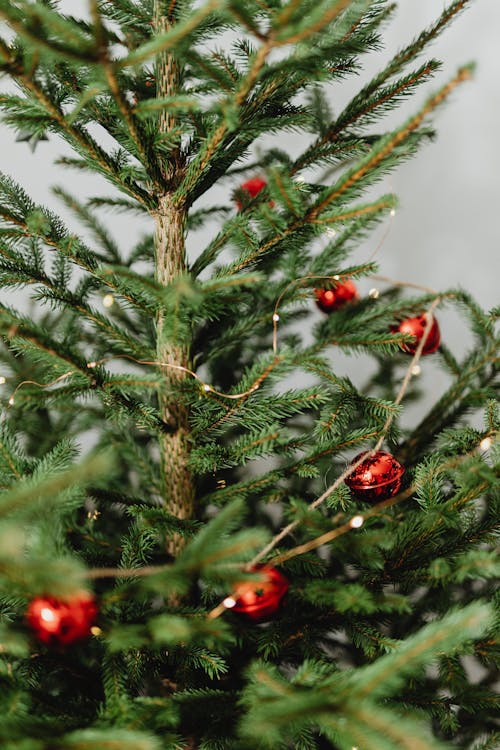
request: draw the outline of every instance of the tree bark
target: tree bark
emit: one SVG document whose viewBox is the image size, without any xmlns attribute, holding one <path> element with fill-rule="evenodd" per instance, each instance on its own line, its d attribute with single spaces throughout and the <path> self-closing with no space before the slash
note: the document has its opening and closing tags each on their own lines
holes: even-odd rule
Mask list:
<svg viewBox="0 0 500 750">
<path fill-rule="evenodd" d="M 165 313 L 160 311 L 157 321 L 157 356 L 164 379 L 158 395 L 161 415 L 169 429 L 160 436 L 160 453 L 162 492 L 165 508 L 180 519 L 192 519 L 194 510 L 194 487 L 188 464 L 190 443 L 188 413 L 179 394 L 179 385 L 186 375 L 183 371 L 166 365 L 189 367 L 189 347 L 184 343 L 175 342 L 165 331 Z M 186 271 L 185 241 L 186 211 L 184 206 L 175 204 L 172 199 L 173 190 L 185 167 L 185 161 L 179 146 L 160 163 L 161 179 L 164 188 L 157 197 L 158 205 L 155 217 L 155 257 L 156 279 L 161 286 L 167 286 Z M 170 96 L 177 92 L 180 84 L 180 69 L 173 55 L 165 52 L 157 60 L 156 83 L 158 98 Z M 175 3 L 155 0 L 154 11 L 154 26 L 156 33 L 162 33 L 170 28 L 172 21 L 167 15 L 167 4 L 170 12 Z M 169 134 L 175 126 L 175 119 L 169 111 L 162 109 L 158 121 L 159 133 Z M 179 535 L 173 535 L 167 546 L 169 552 L 175 556 L 182 548 L 185 540 Z"/>
</svg>

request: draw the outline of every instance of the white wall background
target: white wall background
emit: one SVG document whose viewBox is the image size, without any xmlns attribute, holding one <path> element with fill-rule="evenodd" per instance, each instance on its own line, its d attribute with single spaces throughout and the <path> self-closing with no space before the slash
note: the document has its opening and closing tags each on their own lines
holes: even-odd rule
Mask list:
<svg viewBox="0 0 500 750">
<path fill-rule="evenodd" d="M 405 105 L 404 112 L 389 115 L 391 125 L 401 122 L 410 111 L 415 111 L 430 91 L 446 81 L 460 64 L 474 59 L 478 64 L 475 80 L 460 87 L 434 119 L 439 131 L 438 139 L 423 149 L 417 158 L 401 167 L 377 192 L 395 191 L 399 195 L 401 204 L 388 235 L 377 257 L 382 274 L 440 289 L 463 285 L 487 308 L 497 304 L 500 270 L 497 216 L 500 210 L 499 170 L 500 92 L 499 40 L 500 36 L 500 0 L 475 0 L 426 54 L 444 60 L 444 67 L 433 84 Z M 61 210 L 50 192 L 50 184 L 63 184 L 77 195 L 106 193 L 104 180 L 62 169 L 53 163 L 56 158 L 70 149 L 52 135 L 49 142 L 40 144 L 33 156 L 25 143 L 15 143 L 15 135 L 0 123 L 0 170 L 19 180 L 36 200 Z M 335 111 L 372 74 L 381 68 L 391 53 L 405 44 L 441 13 L 445 4 L 439 0 L 400 0 L 397 16 L 386 32 L 387 50 L 366 57 L 366 68 L 357 79 L 333 88 L 332 103 Z M 467 342 L 463 321 L 452 313 L 443 313 L 440 319 L 447 344 L 456 351 L 462 351 Z M 116 236 L 128 247 L 144 232 L 145 222 L 120 218 L 110 220 Z M 425 388 L 431 401 L 445 386 L 444 376 L 430 357 L 424 363 Z M 87 13 L 86 0 L 66 0 L 60 4 L 63 9 L 76 15 Z M 385 230 L 381 227 L 368 244 L 357 251 L 355 260 L 366 259 L 371 253 Z M 209 196 L 209 203 L 229 200 L 226 188 L 216 187 Z M 295 151 L 298 144 L 297 135 L 280 136 L 280 146 Z M 356 368 L 356 362 L 344 363 L 350 375 Z M 374 283 L 367 281 L 360 285 L 364 294 Z"/>
<path fill-rule="evenodd" d="M 394 176 L 393 185 L 401 200 L 401 209 L 384 249 L 381 261 L 392 267 L 395 273 L 420 283 L 441 287 L 460 284 L 467 288 L 488 308 L 499 303 L 498 282 L 500 263 L 498 224 L 495 217 L 500 196 L 499 170 L 500 154 L 498 142 L 500 123 L 500 59 L 499 55 L 500 7 L 498 0 L 476 0 L 431 49 L 431 53 L 444 61 L 444 69 L 438 76 L 443 81 L 461 64 L 473 60 L 478 63 L 474 80 L 459 87 L 449 102 L 434 118 L 439 134 L 437 140 L 425 148 L 418 158 L 403 166 Z M 391 26 L 388 42 L 393 46 L 433 18 L 444 4 L 435 0 L 401 1 L 396 25 Z"/>
</svg>

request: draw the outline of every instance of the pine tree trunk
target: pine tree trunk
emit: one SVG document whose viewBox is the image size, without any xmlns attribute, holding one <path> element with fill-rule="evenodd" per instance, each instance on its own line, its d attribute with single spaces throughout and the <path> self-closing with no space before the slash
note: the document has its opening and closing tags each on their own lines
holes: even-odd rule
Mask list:
<svg viewBox="0 0 500 750">
<path fill-rule="evenodd" d="M 181 520 L 193 517 L 194 501 L 194 487 L 188 466 L 189 448 L 189 434 L 188 413 L 175 391 L 185 374 L 181 370 L 164 366 L 162 370 L 165 382 L 159 393 L 161 416 L 170 429 L 160 436 L 161 468 L 163 496 L 166 509 Z M 165 191 L 158 195 L 158 210 L 156 216 L 155 247 L 156 263 L 156 280 L 165 287 L 186 271 L 185 238 L 186 210 L 183 206 L 175 205 L 172 199 L 172 193 L 177 180 L 186 166 L 180 148 L 173 152 L 167 161 L 161 165 L 162 181 L 166 186 Z M 157 322 L 157 357 L 159 362 L 189 368 L 189 351 L 186 345 L 177 343 L 164 334 L 164 316 L 160 312 Z M 157 65 L 157 98 L 169 97 L 178 89 L 180 73 L 178 66 L 172 55 L 165 53 L 160 56 Z M 163 11 L 167 4 L 161 0 L 155 0 L 154 13 L 154 24 L 156 33 L 162 33 L 170 28 L 170 20 Z M 161 111 L 158 124 L 160 133 L 169 133 L 175 125 L 175 120 L 168 111 Z M 169 542 L 168 551 L 175 556 L 183 547 L 183 538 L 177 534 Z"/>
</svg>

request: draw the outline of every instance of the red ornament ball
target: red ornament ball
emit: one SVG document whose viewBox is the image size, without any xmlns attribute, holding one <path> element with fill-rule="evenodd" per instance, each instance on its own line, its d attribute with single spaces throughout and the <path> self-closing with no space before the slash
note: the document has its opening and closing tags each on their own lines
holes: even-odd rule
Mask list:
<svg viewBox="0 0 500 750">
<path fill-rule="evenodd" d="M 400 490 L 401 480 L 405 470 L 403 466 L 389 453 L 384 451 L 378 451 L 372 456 L 368 457 L 347 477 L 345 481 L 354 496 L 361 500 L 378 502 L 393 496 Z M 356 463 L 366 452 L 362 452 L 353 459 L 352 463 Z"/>
<path fill-rule="evenodd" d="M 263 579 L 259 581 L 245 581 L 237 584 L 231 596 L 224 601 L 225 606 L 256 621 L 268 619 L 279 610 L 282 600 L 290 586 L 285 576 L 276 569 L 269 566 L 258 566 L 251 572 L 258 572 Z"/>
<path fill-rule="evenodd" d="M 82 591 L 67 599 L 60 599 L 48 596 L 33 599 L 29 605 L 26 616 L 28 624 L 36 636 L 41 642 L 51 645 L 67 645 L 86 638 L 90 635 L 90 629 L 95 621 L 98 610 L 94 597 L 90 592 Z"/>
<path fill-rule="evenodd" d="M 413 355 L 415 353 L 420 342 L 423 337 L 427 322 L 427 318 L 426 313 L 416 317 L 405 319 L 392 329 L 394 331 L 407 334 L 414 336 L 415 340 L 412 342 L 402 344 L 401 347 L 404 352 Z M 422 355 L 431 354 L 437 350 L 441 341 L 441 336 L 439 326 L 435 317 L 433 317 L 431 327 L 426 340 L 422 351 Z"/>
<path fill-rule="evenodd" d="M 324 313 L 330 313 L 342 307 L 347 303 L 357 300 L 359 297 L 357 287 L 349 278 L 344 281 L 339 282 L 328 288 L 319 288 L 314 290 L 317 305 Z"/>
<path fill-rule="evenodd" d="M 267 186 L 267 182 L 263 179 L 259 177 L 254 177 L 245 182 L 240 186 L 240 190 L 248 194 L 249 198 L 254 198 Z M 238 198 L 236 201 L 237 207 L 241 210 L 243 206 L 242 200 Z M 270 205 L 273 206 L 274 202 L 270 201 Z"/>
</svg>

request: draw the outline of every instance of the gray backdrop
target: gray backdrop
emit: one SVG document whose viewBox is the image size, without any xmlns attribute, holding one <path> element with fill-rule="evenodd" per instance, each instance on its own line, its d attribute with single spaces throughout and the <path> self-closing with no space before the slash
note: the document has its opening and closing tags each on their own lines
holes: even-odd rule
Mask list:
<svg viewBox="0 0 500 750">
<path fill-rule="evenodd" d="M 500 2 L 496 0 L 477 0 L 432 47 L 429 54 L 444 60 L 444 67 L 431 86 L 406 103 L 403 110 L 389 116 L 388 122 L 396 124 L 417 107 L 430 92 L 452 75 L 457 66 L 472 59 L 478 63 L 475 79 L 459 88 L 434 119 L 439 131 L 439 139 L 424 148 L 416 159 L 404 165 L 375 190 L 377 194 L 394 190 L 399 195 L 401 206 L 391 223 L 390 231 L 377 256 L 381 274 L 442 289 L 460 284 L 473 293 L 484 306 L 490 307 L 498 303 L 497 285 L 500 267 L 498 249 L 496 214 L 500 209 L 498 138 L 500 109 L 499 65 Z M 50 193 L 50 184 L 62 184 L 79 196 L 110 192 L 102 179 L 62 169 L 53 163 L 56 158 L 70 149 L 52 135 L 48 143 L 41 143 L 33 155 L 25 143 L 16 143 L 14 134 L 0 123 L 1 152 L 0 169 L 18 179 L 33 197 L 67 215 Z M 380 69 L 390 54 L 408 41 L 441 12 L 445 3 L 435 0 L 401 0 L 396 17 L 386 32 L 387 50 L 367 56 L 365 69 L 359 78 L 331 88 L 332 108 L 337 111 L 371 74 Z M 445 341 L 455 352 L 463 350 L 469 341 L 463 321 L 453 312 L 443 311 L 439 316 Z M 110 227 L 127 248 L 144 233 L 148 222 L 121 217 L 109 217 Z M 432 356 L 422 362 L 426 401 L 431 401 L 445 386 L 446 380 Z M 367 367 L 363 359 L 346 358 L 336 351 L 331 362 L 355 377 Z M 385 231 L 387 224 L 378 229 L 368 243 L 356 251 L 354 260 L 364 260 L 371 254 Z M 278 137 L 280 147 L 295 152 L 304 141 L 295 134 L 285 134 Z M 213 189 L 203 202 L 218 203 L 229 201 L 227 184 Z M 65 0 L 60 7 L 75 14 L 86 13 L 86 0 Z M 407 410 L 408 422 L 416 418 L 415 410 L 425 408 L 425 403 Z M 373 282 L 363 280 L 360 285 L 361 293 L 367 293 Z M 190 244 L 190 251 L 196 253 L 199 240 L 195 235 Z M 73 218 L 68 217 L 68 223 L 76 228 Z"/>
</svg>

